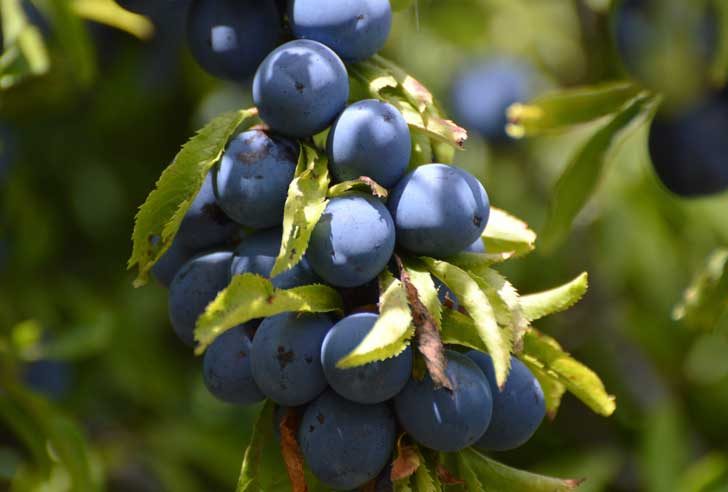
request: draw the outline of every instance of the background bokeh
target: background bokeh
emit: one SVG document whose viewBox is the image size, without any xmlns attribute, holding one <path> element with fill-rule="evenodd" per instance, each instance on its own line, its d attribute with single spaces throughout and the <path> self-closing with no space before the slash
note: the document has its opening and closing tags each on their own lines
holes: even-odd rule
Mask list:
<svg viewBox="0 0 728 492">
<path fill-rule="evenodd" d="M 199 361 L 177 340 L 167 321 L 166 290 L 156 285 L 134 290 L 126 268 L 134 214 L 161 172 L 191 133 L 220 111 L 251 106 L 248 86 L 214 80 L 197 67 L 184 44 L 184 2 L 173 3 L 155 16 L 156 36 L 146 43 L 118 30 L 87 23 L 84 36 L 88 52 L 68 54 L 65 39 L 52 23 L 44 29 L 51 52 L 51 72 L 0 92 L 0 491 L 186 491 L 233 490 L 256 408 L 238 408 L 217 403 L 203 388 Z M 712 332 L 697 331 L 671 319 L 673 308 L 711 250 L 728 243 L 728 196 L 683 200 L 663 189 L 649 164 L 644 127 L 629 137 L 611 162 L 599 190 L 578 219 L 567 241 L 558 250 L 510 262 L 503 270 L 523 293 L 541 290 L 573 278 L 582 271 L 590 272 L 590 292 L 577 307 L 542 324 L 540 329 L 557 337 L 570 352 L 596 370 L 619 403 L 613 418 L 600 418 L 569 396 L 558 414 L 524 448 L 497 456 L 503 462 L 528 469 L 588 479 L 582 491 L 728 492 L 728 343 L 725 318 Z M 611 41 L 607 2 L 596 0 L 421 0 L 397 15 L 389 43 L 383 52 L 425 83 L 448 108 L 452 80 L 465 67 L 493 55 L 515 57 L 532 66 L 539 91 L 625 78 Z M 544 224 L 552 186 L 571 155 L 591 129 L 587 126 L 568 133 L 513 142 L 488 142 L 473 135 L 455 161 L 482 179 L 494 204 L 524 218 L 536 231 Z M 79 479 L 79 468 L 61 466 L 53 453 L 67 453 L 91 464 L 91 476 Z M 45 450 L 49 435 L 68 443 L 67 449 Z"/>
</svg>

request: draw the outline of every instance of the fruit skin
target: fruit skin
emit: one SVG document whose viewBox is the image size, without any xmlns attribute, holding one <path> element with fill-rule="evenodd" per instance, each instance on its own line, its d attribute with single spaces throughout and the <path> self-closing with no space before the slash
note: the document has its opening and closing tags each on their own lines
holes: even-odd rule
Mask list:
<svg viewBox="0 0 728 492">
<path fill-rule="evenodd" d="M 320 43 L 308 40 L 293 40 L 281 46 L 268 55 L 257 70 L 253 83 L 253 98 L 261 119 L 275 131 L 287 136 L 306 138 L 325 130 L 345 108 L 349 93 L 349 83 L 346 69 L 342 61 L 331 49 Z"/>
<path fill-rule="evenodd" d="M 235 250 L 231 266 L 231 276 L 247 273 L 254 273 L 265 277 L 269 277 L 280 249 L 282 230 L 278 228 L 259 231 L 248 236 L 242 241 Z M 273 286 L 284 289 L 315 283 L 319 280 L 310 267 L 307 260 L 303 258 L 297 265 L 272 279 Z"/>
<path fill-rule="evenodd" d="M 251 366 L 254 379 L 263 393 L 278 404 L 288 406 L 297 406 L 310 402 L 326 388 L 326 382 L 321 364 L 321 345 L 325 336 L 333 324 L 328 317 L 321 315 L 302 315 L 298 313 L 286 313 L 264 319 L 253 338 Z"/>
<path fill-rule="evenodd" d="M 290 0 L 288 12 L 292 31 L 296 37 L 314 40 L 323 43 L 332 49 L 343 59 L 348 62 L 354 62 L 366 59 L 377 53 L 384 45 L 389 35 L 392 24 L 392 13 L 389 0 Z"/>
<path fill-rule="evenodd" d="M 452 392 L 443 388 L 435 390 L 432 380 L 428 373 L 422 381 L 411 378 L 404 390 L 395 397 L 395 410 L 402 427 L 418 442 L 431 449 L 448 452 L 455 452 L 472 445 L 484 434 L 491 420 L 492 406 L 492 398 L 488 380 L 475 363 L 463 355 L 446 349 L 447 366 L 446 373 L 456 389 Z"/>
<path fill-rule="evenodd" d="M 202 186 L 182 221 L 175 240 L 188 249 L 198 251 L 223 245 L 231 241 L 240 228 L 227 216 L 218 204 L 213 189 L 212 175 L 208 174 L 204 181 Z"/>
<path fill-rule="evenodd" d="M 692 197 L 719 193 L 728 189 L 728 141 L 725 136 L 728 132 L 728 90 L 721 94 L 708 98 L 693 108 L 676 116 L 656 117 L 652 124 L 649 137 L 649 149 L 654 169 L 664 185 L 675 194 L 686 197 Z"/>
<path fill-rule="evenodd" d="M 188 262 L 195 254 L 180 244 L 176 237 L 172 244 L 168 249 L 154 265 L 151 270 L 154 277 L 159 283 L 168 288 L 173 280 L 176 274 L 184 264 Z"/>
<path fill-rule="evenodd" d="M 218 337 L 210 346 L 205 353 L 203 364 L 203 379 L 206 387 L 215 397 L 225 402 L 243 405 L 247 405 L 262 401 L 265 397 L 253 379 L 251 368 L 251 341 L 247 333 L 248 325 L 240 325 L 227 331 Z"/>
<path fill-rule="evenodd" d="M 452 166 L 437 163 L 421 166 L 405 176 L 391 192 L 388 205 L 396 226 L 397 242 L 404 248 L 414 253 L 439 258 L 450 256 L 467 248 L 480 237 L 487 224 L 490 213 L 490 204 L 486 191 L 477 179 L 465 171 Z"/>
<path fill-rule="evenodd" d="M 244 81 L 254 74 L 255 70 L 268 53 L 276 47 L 282 37 L 281 16 L 275 2 L 254 0 L 193 0 L 188 10 L 187 33 L 188 44 L 195 59 L 205 70 L 214 76 L 237 81 Z"/>
<path fill-rule="evenodd" d="M 510 105 L 519 101 L 524 102 L 531 98 L 533 90 L 531 86 L 534 77 L 530 68 L 517 60 L 505 58 L 496 58 L 483 61 L 474 65 L 470 63 L 467 68 L 457 75 L 451 89 L 450 99 L 456 121 L 486 138 L 496 140 L 507 140 L 506 128 L 507 122 L 507 110 Z"/>
<path fill-rule="evenodd" d="M 194 328 L 198 317 L 202 314 L 209 303 L 229 284 L 232 253 L 228 251 L 218 251 L 197 256 L 188 261 L 177 273 L 169 287 L 169 314 L 172 325 L 179 338 L 186 344 L 190 346 L 194 346 Z"/>
<path fill-rule="evenodd" d="M 328 137 L 327 148 L 332 173 L 338 181 L 352 180 L 362 176 L 370 177 L 386 188 L 394 186 L 405 173 L 411 156 L 411 139 L 409 127 L 401 113 L 394 106 L 382 101 L 369 99 L 356 102 L 345 109 L 333 125 Z"/>
<path fill-rule="evenodd" d="M 546 410 L 543 391 L 538 381 L 528 368 L 517 358 L 511 356 L 511 369 L 505 386 L 501 392 L 498 388 L 492 358 L 487 354 L 476 351 L 470 351 L 466 355 L 477 364 L 487 377 L 493 398 L 493 412 L 490 425 L 484 435 L 474 445 L 482 450 L 503 451 L 514 449 L 526 443 L 534 434 L 543 420 Z"/>
<path fill-rule="evenodd" d="M 317 274 L 327 282 L 338 287 L 354 287 L 365 284 L 376 277 L 386 266 L 394 251 L 395 239 L 394 223 L 386 207 L 376 198 L 358 193 L 353 193 L 331 199 L 312 233 L 307 255 L 310 265 Z"/>
<path fill-rule="evenodd" d="M 303 416 L 298 434 L 298 438 L 306 463 L 316 477 L 326 485 L 336 490 L 350 490 L 361 486 L 373 479 L 384 469 L 392 454 L 395 438 L 395 421 L 389 406 L 385 404 L 363 405 L 348 401 L 329 389 L 308 406 Z"/>
<path fill-rule="evenodd" d="M 213 171 L 216 198 L 224 212 L 238 224 L 251 228 L 262 229 L 281 225 L 289 185 L 294 176 L 299 150 L 296 143 L 288 139 L 272 135 L 261 130 L 250 130 L 237 135 L 229 144 L 219 164 Z"/>
<path fill-rule="evenodd" d="M 348 369 L 340 369 L 335 366 L 340 359 L 347 355 L 363 341 L 378 319 L 378 315 L 371 313 L 358 313 L 349 316 L 336 323 L 324 339 L 321 356 L 324 373 L 329 384 L 340 396 L 357 403 L 368 404 L 380 403 L 392 398 L 404 388 L 411 374 L 412 368 L 412 352 L 410 347 L 396 357 Z"/>
</svg>

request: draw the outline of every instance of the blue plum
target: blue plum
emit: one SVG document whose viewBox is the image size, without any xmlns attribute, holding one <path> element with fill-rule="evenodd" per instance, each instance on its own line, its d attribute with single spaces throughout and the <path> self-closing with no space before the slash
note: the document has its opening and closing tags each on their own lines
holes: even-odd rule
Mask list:
<svg viewBox="0 0 728 492">
<path fill-rule="evenodd" d="M 462 354 L 446 350 L 447 366 L 446 372 L 455 387 L 453 392 L 443 388 L 436 390 L 428 373 L 422 381 L 411 379 L 403 391 L 395 397 L 395 410 L 401 425 L 416 441 L 431 449 L 447 452 L 455 452 L 472 445 L 484 434 L 489 425 L 493 408 L 493 402 L 488 380 L 482 371 L 475 363 Z"/>
<path fill-rule="evenodd" d="M 542 389 L 538 381 L 528 368 L 519 360 L 515 357 L 511 357 L 511 370 L 503 390 L 499 391 L 496 381 L 492 359 L 489 355 L 476 351 L 471 351 L 466 355 L 476 363 L 485 374 L 488 379 L 493 399 L 493 411 L 490 425 L 483 436 L 476 442 L 475 446 L 483 450 L 504 451 L 514 449 L 526 443 L 534 434 L 542 422 L 546 412 L 544 396 Z"/>
<path fill-rule="evenodd" d="M 395 230 L 392 218 L 382 202 L 371 196 L 355 193 L 331 199 L 318 223 L 312 233 L 307 255 L 310 265 L 319 276 L 332 285 L 339 287 L 354 287 L 362 285 L 373 279 L 385 268 L 393 253 L 395 242 Z"/>
<path fill-rule="evenodd" d="M 223 245 L 233 240 L 240 228 L 226 215 L 218 204 L 213 189 L 212 174 L 208 174 L 201 188 L 182 221 L 175 240 L 188 249 L 198 251 Z"/>
<path fill-rule="evenodd" d="M 214 170 L 215 192 L 218 202 L 227 215 L 241 225 L 258 229 L 280 226 L 283 219 L 284 208 L 289 185 L 293 178 L 297 162 L 299 149 L 296 143 L 290 140 L 273 135 L 261 130 L 250 130 L 240 134 L 230 142 L 219 164 Z"/>
<path fill-rule="evenodd" d="M 170 247 L 155 264 L 152 269 L 152 274 L 157 281 L 165 287 L 169 287 L 176 274 L 182 266 L 190 260 L 195 254 L 193 251 L 189 250 L 180 244 L 178 240 L 175 240 Z"/>
<path fill-rule="evenodd" d="M 720 193 L 728 189 L 728 124 L 728 90 L 723 93 L 709 98 L 688 110 L 675 115 L 658 115 L 652 123 L 649 138 L 649 150 L 654 169 L 664 185 L 675 194 L 686 197 L 690 197 Z"/>
<path fill-rule="evenodd" d="M 28 363 L 22 369 L 22 379 L 25 385 L 37 392 L 51 399 L 56 400 L 61 398 L 67 393 L 71 386 L 73 380 L 71 367 L 69 363 L 61 360 L 49 359 L 42 359 Z"/>
<path fill-rule="evenodd" d="M 282 26 L 281 15 L 275 3 L 271 0 L 193 0 L 188 11 L 187 36 L 190 49 L 197 62 L 209 73 L 218 77 L 239 81 L 248 79 L 268 53 L 276 47 L 282 37 Z"/>
<path fill-rule="evenodd" d="M 324 393 L 308 406 L 303 416 L 298 434 L 298 438 L 306 463 L 316 477 L 327 486 L 337 490 L 351 490 L 361 486 L 378 476 L 386 466 L 392 454 L 396 435 L 395 421 L 389 406 L 385 404 L 361 405 L 347 400 L 330 390 Z"/>
<path fill-rule="evenodd" d="M 253 82 L 253 98 L 261 119 L 275 131 L 288 136 L 304 138 L 309 137 L 326 129 L 344 109 L 349 95 L 349 84 L 347 71 L 342 61 L 331 49 L 320 43 L 308 40 L 295 40 L 282 45 L 267 56 L 258 69 Z"/>
<path fill-rule="evenodd" d="M 470 61 L 465 69 L 457 75 L 452 85 L 450 98 L 454 116 L 459 123 L 488 139 L 501 140 L 506 139 L 507 109 L 511 104 L 521 101 L 526 101 L 531 98 L 533 90 L 532 86 L 534 75 L 531 69 L 521 61 L 505 58 L 495 58 L 476 63 Z"/>
<path fill-rule="evenodd" d="M 323 391 L 327 385 L 321 363 L 321 345 L 332 324 L 328 317 L 321 315 L 302 315 L 298 313 L 286 313 L 264 319 L 253 338 L 251 364 L 253 376 L 261 391 L 272 400 L 281 405 L 290 406 L 302 405 L 311 401 Z"/>
<path fill-rule="evenodd" d="M 327 150 L 330 162 L 330 168 L 335 178 L 340 181 L 355 179 L 362 176 L 370 177 L 386 188 L 393 187 L 406 172 L 411 154 L 411 138 L 409 128 L 403 116 L 394 106 L 379 100 L 370 99 L 357 102 L 346 108 L 333 125 L 328 137 Z"/>
<path fill-rule="evenodd" d="M 240 325 L 229 330 L 217 338 L 206 351 L 203 362 L 203 380 L 209 392 L 222 401 L 235 404 L 246 405 L 262 401 L 265 397 L 258 387 L 253 378 L 251 368 L 251 341 L 249 337 L 247 325 Z"/>
<path fill-rule="evenodd" d="M 263 231 L 259 231 L 246 237 L 238 246 L 235 251 L 231 266 L 231 276 L 247 273 L 257 274 L 267 278 L 270 274 L 280 249 L 282 229 L 276 228 Z M 304 257 L 297 265 L 272 279 L 273 286 L 284 289 L 315 283 L 318 279 L 311 269 L 307 261 Z"/>
<path fill-rule="evenodd" d="M 392 13 L 389 0 L 290 0 L 288 12 L 292 31 L 296 37 L 318 41 L 333 49 L 340 57 L 348 62 L 361 61 L 377 53 L 384 45 L 389 35 L 392 24 Z"/>
<path fill-rule="evenodd" d="M 232 253 L 227 251 L 217 251 L 196 256 L 186 263 L 176 274 L 169 288 L 169 314 L 172 325 L 179 338 L 189 346 L 194 346 L 194 330 L 197 319 L 204 311 L 208 304 L 229 284 Z"/>
<path fill-rule="evenodd" d="M 349 316 L 336 323 L 324 340 L 321 354 L 324 373 L 329 384 L 338 394 L 349 400 L 364 404 L 371 404 L 383 402 L 392 398 L 402 390 L 409 379 L 412 371 L 412 352 L 410 347 L 396 357 L 381 361 L 374 362 L 354 368 L 342 369 L 336 367 L 337 362 L 357 347 L 369 333 L 378 319 L 378 315 L 371 313 L 358 313 Z"/>
<path fill-rule="evenodd" d="M 391 192 L 388 206 L 395 223 L 398 243 L 404 248 L 414 253 L 436 257 L 448 257 L 471 246 L 481 235 L 487 224 L 490 213 L 490 204 L 486 191 L 477 179 L 465 171 L 452 166 L 441 164 L 429 164 L 417 168 L 405 176 Z"/>
</svg>

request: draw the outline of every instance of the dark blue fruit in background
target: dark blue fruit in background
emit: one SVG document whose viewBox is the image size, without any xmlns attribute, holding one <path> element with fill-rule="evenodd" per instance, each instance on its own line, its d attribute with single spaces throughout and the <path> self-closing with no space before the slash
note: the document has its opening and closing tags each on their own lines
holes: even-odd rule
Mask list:
<svg viewBox="0 0 728 492">
<path fill-rule="evenodd" d="M 335 364 L 358 346 L 369 333 L 378 319 L 378 315 L 370 313 L 359 313 L 348 316 L 337 323 L 329 332 L 324 340 L 322 348 L 322 364 L 326 378 L 330 386 L 340 395 L 352 401 L 364 404 L 380 403 L 392 398 L 402 390 L 409 379 L 412 369 L 412 352 L 410 347 L 396 357 L 352 368 L 338 369 Z"/>
<path fill-rule="evenodd" d="M 258 387 L 253 378 L 251 368 L 251 341 L 246 330 L 247 326 L 242 325 L 231 329 L 219 336 L 206 351 L 203 362 L 203 376 L 205 384 L 210 393 L 222 401 L 235 404 L 246 405 L 262 401 L 265 397 Z"/>
<path fill-rule="evenodd" d="M 409 128 L 403 116 L 394 106 L 382 101 L 371 99 L 356 102 L 345 109 L 333 125 L 328 137 L 327 148 L 332 173 L 338 181 L 352 180 L 364 176 L 371 178 L 381 185 L 387 188 L 393 187 L 406 172 L 411 154 L 411 141 Z"/>
<path fill-rule="evenodd" d="M 152 274 L 157 281 L 165 287 L 169 287 L 176 274 L 182 266 L 194 256 L 194 252 L 180 245 L 179 241 L 175 239 L 170 247 L 154 265 L 152 269 Z"/>
<path fill-rule="evenodd" d="M 361 486 L 373 479 L 384 469 L 392 454 L 395 438 L 395 421 L 389 406 L 384 404 L 362 405 L 351 402 L 329 390 L 309 405 L 303 416 L 298 434 L 298 438 L 306 463 L 316 477 L 326 485 L 336 490 L 351 490 Z"/>
<path fill-rule="evenodd" d="M 254 74 L 257 67 L 269 52 L 275 48 L 282 38 L 281 15 L 274 1 L 270 0 L 193 0 L 188 12 L 187 33 L 189 47 L 197 62 L 209 73 L 218 77 L 240 81 L 247 79 Z"/>
<path fill-rule="evenodd" d="M 525 102 L 532 97 L 532 83 L 534 75 L 528 66 L 517 60 L 505 58 L 497 58 L 483 61 L 473 66 L 472 62 L 456 76 L 452 86 L 450 98 L 455 120 L 469 129 L 488 139 L 506 139 L 507 111 L 508 107 L 517 102 Z"/>
<path fill-rule="evenodd" d="M 652 123 L 649 138 L 649 150 L 654 169 L 662 182 L 671 192 L 682 196 L 689 197 L 719 193 L 728 188 L 728 91 L 723 94 L 709 98 L 682 114 L 665 116 L 658 115 Z"/>
<path fill-rule="evenodd" d="M 481 235 L 487 224 L 490 213 L 490 206 L 487 194 L 478 180 L 466 171 L 452 166 L 441 164 L 429 164 L 420 167 L 405 176 L 391 192 L 388 205 L 396 226 L 397 242 L 406 249 L 414 253 L 436 257 L 450 256 L 463 250 L 473 244 Z"/>
<path fill-rule="evenodd" d="M 318 41 L 330 47 L 343 59 L 349 62 L 361 61 L 377 53 L 383 46 L 388 38 L 392 23 L 392 14 L 389 0 L 291 0 L 289 4 L 289 20 L 295 37 Z"/>
<path fill-rule="evenodd" d="M 485 433 L 477 442 L 475 446 L 484 450 L 503 451 L 514 449 L 526 443 L 534 434 L 542 422 L 546 412 L 544 396 L 541 386 L 529 369 L 519 360 L 514 357 L 511 358 L 511 370 L 504 389 L 500 392 L 497 386 L 491 356 L 480 352 L 472 351 L 466 355 L 476 363 L 485 374 L 489 381 L 493 400 L 493 412 L 490 425 Z"/>
<path fill-rule="evenodd" d="M 355 193 L 331 199 L 312 233 L 307 255 L 310 265 L 319 276 L 332 285 L 339 287 L 354 287 L 362 285 L 373 279 L 385 268 L 393 253 L 395 242 L 394 224 L 387 209 L 380 200 L 368 195 Z"/>
<path fill-rule="evenodd" d="M 303 40 L 295 40 L 281 46 L 268 55 L 258 69 L 253 82 L 253 98 L 262 120 L 276 132 L 294 137 L 309 137 L 326 129 L 345 108 L 349 93 L 349 83 L 346 69 L 342 61 L 331 49 L 315 41 Z"/>
<path fill-rule="evenodd" d="M 286 313 L 265 319 L 259 327 L 253 340 L 251 361 L 253 376 L 261 391 L 272 400 L 281 405 L 296 406 L 310 402 L 327 387 L 321 363 L 321 346 L 324 338 L 333 324 L 328 317 L 321 315 L 304 315 L 297 313 Z"/>
<path fill-rule="evenodd" d="M 297 143 L 285 138 L 272 135 L 262 130 L 250 130 L 240 134 L 230 142 L 218 166 L 213 171 L 215 182 L 215 192 L 218 202 L 227 215 L 241 225 L 258 229 L 278 226 L 282 223 L 284 207 L 289 185 L 293 178 L 298 158 L 299 149 Z"/>
<path fill-rule="evenodd" d="M 227 244 L 237 234 L 240 228 L 226 215 L 218 204 L 213 191 L 212 175 L 208 175 L 195 199 L 192 203 L 181 224 L 175 239 L 183 246 L 188 249 L 198 251 Z"/>
<path fill-rule="evenodd" d="M 68 391 L 72 383 L 72 375 L 71 366 L 67 362 L 58 360 L 48 359 L 44 359 L 27 363 L 22 370 L 22 378 L 24 383 L 34 391 L 54 400 L 62 398 Z"/>
<path fill-rule="evenodd" d="M 268 278 L 274 265 L 280 249 L 282 230 L 278 228 L 255 232 L 246 237 L 235 250 L 231 266 L 231 276 L 252 273 Z M 297 265 L 272 279 L 273 286 L 284 289 L 315 283 L 319 281 L 304 257 Z"/>
<path fill-rule="evenodd" d="M 179 338 L 189 346 L 194 346 L 194 330 L 197 319 L 202 314 L 209 303 L 214 300 L 218 293 L 228 286 L 230 278 L 230 266 L 232 258 L 232 253 L 227 251 L 220 251 L 200 255 L 187 262 L 176 274 L 169 288 L 169 314 L 172 325 Z"/>
<path fill-rule="evenodd" d="M 448 363 L 446 372 L 455 388 L 453 392 L 443 388 L 435 390 L 431 377 L 427 374 L 422 382 L 411 378 L 405 388 L 395 399 L 395 410 L 400 423 L 407 433 L 424 446 L 438 451 L 455 452 L 472 445 L 484 434 L 491 420 L 493 402 L 489 383 L 485 375 L 475 363 L 462 354 L 448 350 L 446 354 Z"/>
</svg>

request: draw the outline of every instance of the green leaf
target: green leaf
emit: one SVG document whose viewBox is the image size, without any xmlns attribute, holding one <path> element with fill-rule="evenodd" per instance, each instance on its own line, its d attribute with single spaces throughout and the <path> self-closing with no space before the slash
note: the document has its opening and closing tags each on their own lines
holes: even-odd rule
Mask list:
<svg viewBox="0 0 728 492">
<path fill-rule="evenodd" d="M 50 61 L 42 35 L 39 29 L 28 20 L 23 8 L 21 0 L 0 0 L 0 10 L 2 14 L 2 30 L 3 42 L 5 50 L 0 57 L 0 89 L 7 89 L 17 84 L 29 76 L 45 74 L 50 66 Z"/>
<path fill-rule="evenodd" d="M 133 13 L 122 8 L 112 0 L 74 0 L 71 4 L 73 11 L 79 16 L 85 19 L 107 25 L 114 28 L 124 31 L 142 40 L 148 40 L 154 35 L 154 25 L 150 20 L 143 16 Z"/>
<path fill-rule="evenodd" d="M 411 7 L 413 0 L 390 0 L 390 2 L 392 10 L 396 12 L 399 11 L 405 10 Z"/>
<path fill-rule="evenodd" d="M 314 148 L 303 144 L 294 178 L 290 184 L 284 210 L 282 241 L 280 251 L 271 272 L 272 278 L 298 264 L 306 252 L 312 232 L 324 211 L 327 204 L 326 197 L 328 186 L 330 182 L 326 158 L 319 155 Z"/>
<path fill-rule="evenodd" d="M 564 311 L 576 304 L 585 294 L 588 288 L 588 274 L 584 272 L 569 283 L 546 291 L 522 296 L 520 300 L 523 311 L 527 319 L 531 322 L 552 314 Z"/>
<path fill-rule="evenodd" d="M 441 335 L 443 343 L 451 345 L 458 345 L 483 352 L 488 352 L 487 348 L 480 337 L 474 322 L 471 318 L 464 314 L 450 308 L 444 308 L 443 313 L 442 328 Z"/>
<path fill-rule="evenodd" d="M 531 252 L 535 247 L 536 237 L 536 233 L 531 230 L 526 223 L 502 210 L 492 207 L 488 223 L 482 235 L 486 248 L 488 254 L 508 253 L 510 255 L 520 256 Z"/>
<path fill-rule="evenodd" d="M 138 265 L 138 276 L 133 285 L 138 287 L 146 284 L 152 267 L 171 245 L 184 216 L 201 187 L 208 172 L 220 158 L 230 137 L 241 124 L 257 114 L 257 110 L 250 109 L 227 113 L 219 116 L 209 123 L 184 145 L 173 161 L 162 174 L 136 216 L 134 231 L 132 236 L 133 250 L 128 265 L 129 270 Z"/>
<path fill-rule="evenodd" d="M 456 265 L 465 270 L 479 270 L 483 268 L 487 268 L 493 265 L 501 263 L 509 259 L 513 256 L 513 252 L 493 253 L 476 253 L 464 252 L 446 258 L 449 262 Z"/>
<path fill-rule="evenodd" d="M 497 322 L 495 313 L 492 304 L 477 282 L 465 271 L 444 261 L 423 257 L 421 259 L 435 276 L 450 288 L 475 322 L 476 329 L 492 357 L 498 386 L 503 387 L 507 379 L 510 366 L 510 353 L 512 346 L 512 337 L 509 330 L 500 328 Z"/>
<path fill-rule="evenodd" d="M 469 492 L 486 492 L 487 489 L 484 488 L 477 473 L 473 469 L 468 459 L 467 453 L 463 452 L 456 453 L 457 467 L 459 478 L 465 482 L 465 489 Z"/>
<path fill-rule="evenodd" d="M 409 258 L 404 261 L 405 269 L 409 276 L 412 283 L 417 290 L 420 299 L 433 318 L 438 328 L 441 326 L 442 314 L 442 305 L 439 298 L 437 289 L 432 276 L 426 266 L 419 261 L 413 258 Z"/>
<path fill-rule="evenodd" d="M 403 284 L 386 269 L 379 275 L 380 293 L 380 315 L 371 330 L 358 346 L 350 353 L 337 362 L 337 368 L 349 368 L 363 365 L 371 362 L 384 360 L 398 355 L 408 347 L 409 341 L 414 334 L 414 327 L 412 323 L 412 317 Z"/>
<path fill-rule="evenodd" d="M 560 243 L 569 231 L 572 223 L 596 189 L 605 167 L 627 135 L 649 120 L 657 106 L 657 97 L 641 96 L 636 98 L 621 111 L 609 119 L 607 123 L 594 133 L 572 158 L 566 169 L 557 182 L 554 190 L 547 221 L 542 237 L 544 248 L 551 250 Z"/>
<path fill-rule="evenodd" d="M 533 363 L 526 359 L 522 362 L 528 367 L 537 379 L 543 391 L 544 395 L 546 410 L 548 416 L 551 420 L 555 419 L 557 413 L 561 403 L 562 398 L 566 391 L 566 387 L 558 380 L 548 375 L 540 366 Z"/>
<path fill-rule="evenodd" d="M 388 191 L 371 178 L 363 176 L 356 179 L 342 182 L 335 185 L 329 188 L 328 195 L 330 197 L 334 197 L 343 195 L 351 191 L 359 191 L 371 194 L 379 198 L 386 199 L 388 196 Z"/>
<path fill-rule="evenodd" d="M 526 333 L 524 340 L 524 350 L 521 358 L 531 366 L 535 366 L 541 369 L 545 374 L 561 383 L 573 394 L 595 412 L 604 416 L 610 416 L 616 409 L 615 398 L 607 393 L 602 382 L 595 373 L 566 353 L 554 339 L 532 329 Z"/>
<path fill-rule="evenodd" d="M 683 295 L 683 300 L 673 309 L 673 318 L 685 322 L 690 326 L 702 329 L 713 329 L 728 307 L 728 249 L 718 249 L 710 254 L 706 262 L 704 269 L 697 274 Z"/>
<path fill-rule="evenodd" d="M 45 400 L 28 392 L 11 381 L 3 378 L 2 385 L 3 390 L 0 394 L 0 419 L 5 420 L 10 428 L 15 430 L 20 438 L 29 448 L 36 459 L 46 472 L 52 465 L 59 464 L 68 474 L 73 490 L 93 492 L 100 489 L 92 474 L 89 450 L 83 433 L 79 427 Z"/>
<path fill-rule="evenodd" d="M 298 312 L 321 313 L 341 310 L 343 305 L 339 293 L 331 287 L 316 284 L 286 289 L 276 289 L 270 280 L 254 274 L 247 273 L 233 277 L 229 286 L 218 294 L 215 300 L 210 303 L 198 320 L 195 330 L 195 339 L 198 343 L 196 353 L 201 354 L 216 338 L 229 329 L 253 319 L 269 317 L 286 312 Z"/>
<path fill-rule="evenodd" d="M 73 11 L 72 2 L 65 0 L 48 0 L 49 11 L 54 29 L 54 36 L 71 68 L 70 74 L 82 88 L 88 87 L 93 81 L 97 73 L 95 46 L 83 20 Z"/>
<path fill-rule="evenodd" d="M 576 489 L 582 480 L 566 480 L 539 475 L 509 467 L 486 457 L 472 448 L 468 448 L 460 452 L 461 458 L 473 472 L 482 485 L 482 490 L 504 492 L 564 492 Z"/>
<path fill-rule="evenodd" d="M 440 492 L 442 488 L 439 482 L 436 472 L 432 466 L 432 460 L 426 460 L 421 451 L 418 448 L 418 453 L 420 454 L 421 464 L 415 472 L 413 479 L 416 492 Z"/>
<path fill-rule="evenodd" d="M 241 471 L 235 492 L 289 492 L 291 485 L 288 478 L 280 449 L 279 440 L 275 434 L 276 419 L 275 414 L 275 404 L 268 399 L 264 405 L 255 423 L 251 440 L 245 452 Z"/>
<path fill-rule="evenodd" d="M 582 87 L 563 90 L 540 97 L 528 104 L 516 103 L 508 109 L 509 124 L 507 130 L 510 136 L 517 138 L 567 130 L 576 125 L 587 123 L 620 111 L 623 106 L 639 94 L 642 90 L 636 84 L 626 81 L 604 83 L 596 86 Z"/>
</svg>

